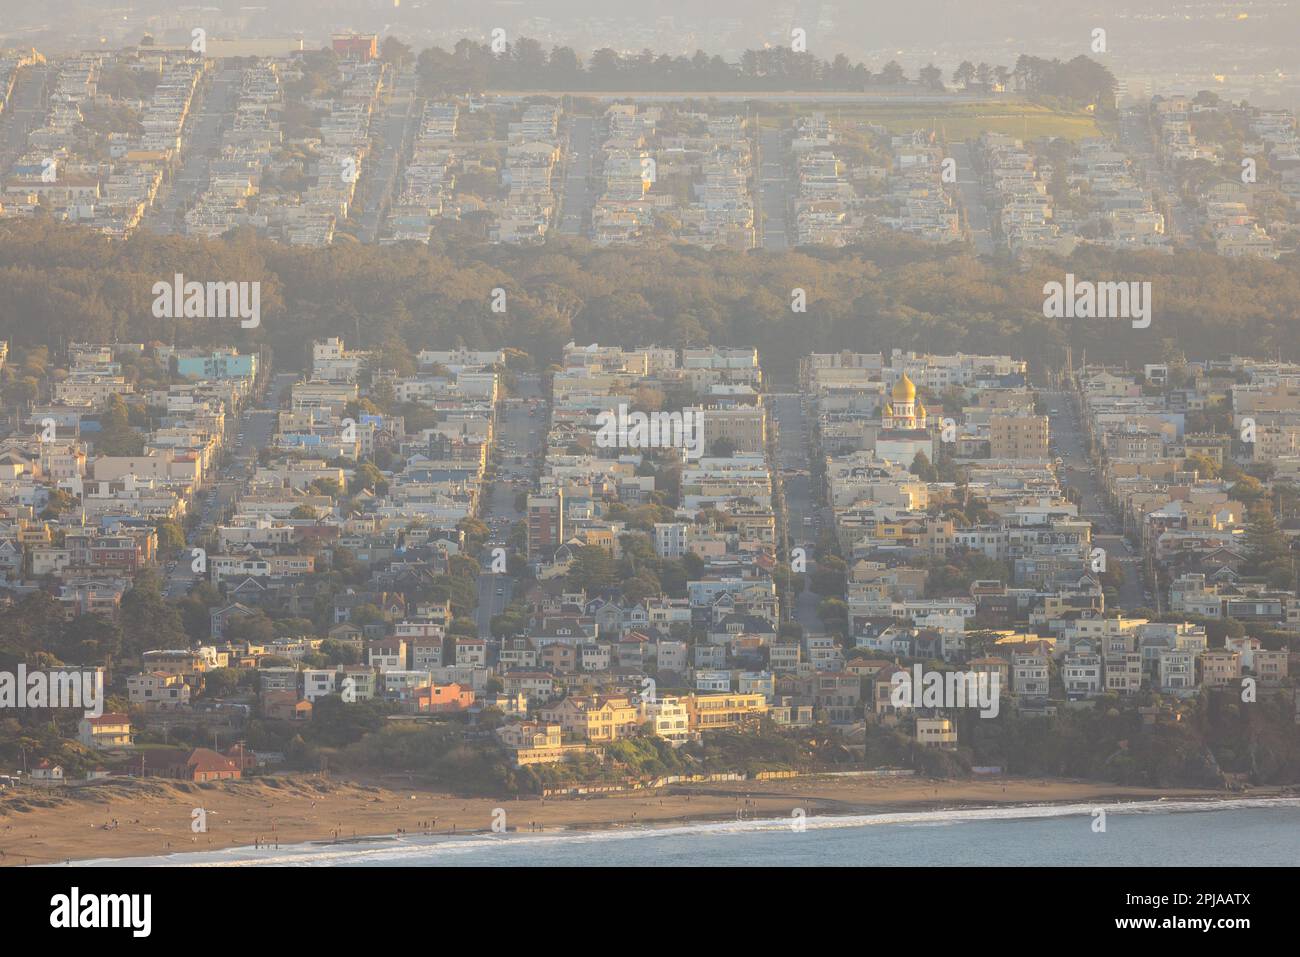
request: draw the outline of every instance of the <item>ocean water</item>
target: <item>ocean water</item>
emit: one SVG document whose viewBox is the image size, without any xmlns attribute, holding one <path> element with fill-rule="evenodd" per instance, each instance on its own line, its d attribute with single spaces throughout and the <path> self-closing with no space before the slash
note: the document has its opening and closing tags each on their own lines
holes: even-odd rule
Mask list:
<svg viewBox="0 0 1300 957">
<path fill-rule="evenodd" d="M 82 861 L 79 865 L 192 866 L 768 866 L 1028 866 L 1300 866 L 1300 798 L 1173 802 L 1163 801 L 957 809 L 805 818 L 802 831 L 792 818 L 697 823 L 666 827 L 623 827 L 603 830 L 440 836 L 404 835 L 344 844 L 312 843 L 257 850 L 246 848 L 129 859 Z M 1096 808 L 1105 809 L 1105 832 L 1094 830 Z"/>
</svg>

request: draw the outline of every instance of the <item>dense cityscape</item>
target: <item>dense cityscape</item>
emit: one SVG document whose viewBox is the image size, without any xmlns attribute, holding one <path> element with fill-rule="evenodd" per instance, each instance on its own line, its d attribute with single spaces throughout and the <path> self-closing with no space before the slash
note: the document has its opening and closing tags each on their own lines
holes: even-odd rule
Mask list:
<svg viewBox="0 0 1300 957">
<path fill-rule="evenodd" d="M 1108 58 L 1107 31 L 986 59 L 810 53 L 802 27 L 736 52 L 575 51 L 544 17 L 531 24 L 547 42 L 497 29 L 460 38 L 331 19 L 320 42 L 278 30 L 266 10 L 223 6 L 125 15 L 95 44 L 0 44 L 0 864 L 271 861 L 285 849 L 416 834 L 431 855 L 452 838 L 726 822 L 793 830 L 840 815 L 1068 806 L 1097 834 L 1130 802 L 1242 800 L 1256 813 L 1294 814 L 1300 770 L 1300 354 L 1295 345 L 1300 133 L 1286 87 L 1226 76 L 1203 85 Z M 1267 841 L 1264 863 L 1293 862 L 1294 843 Z"/>
</svg>

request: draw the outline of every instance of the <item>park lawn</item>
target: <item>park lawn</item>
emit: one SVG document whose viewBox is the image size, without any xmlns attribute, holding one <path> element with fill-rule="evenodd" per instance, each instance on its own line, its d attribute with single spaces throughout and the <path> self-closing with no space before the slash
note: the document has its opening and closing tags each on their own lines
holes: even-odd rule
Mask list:
<svg viewBox="0 0 1300 957">
<path fill-rule="evenodd" d="M 948 140 L 970 140 L 985 132 L 1003 133 L 1025 139 L 1044 137 L 1062 137 L 1073 140 L 1103 135 L 1095 117 L 1089 113 L 1064 111 L 1021 100 L 992 100 L 979 102 L 939 103 L 876 102 L 859 104 L 828 103 L 820 107 L 811 103 L 772 105 L 764 103 L 760 115 L 760 125 L 766 128 L 784 127 L 793 116 L 819 109 L 827 114 L 833 125 L 839 126 L 857 123 L 871 123 L 882 126 L 894 133 L 904 133 L 919 129 L 935 129 Z"/>
</svg>

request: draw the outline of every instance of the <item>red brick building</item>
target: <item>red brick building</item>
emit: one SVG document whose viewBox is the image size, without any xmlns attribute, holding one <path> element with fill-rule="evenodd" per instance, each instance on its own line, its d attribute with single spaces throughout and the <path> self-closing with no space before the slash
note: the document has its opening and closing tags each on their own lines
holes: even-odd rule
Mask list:
<svg viewBox="0 0 1300 957">
<path fill-rule="evenodd" d="M 377 57 L 377 37 L 373 34 L 366 35 L 356 34 L 337 34 L 332 37 L 332 48 L 336 55 L 345 59 L 359 59 L 366 63 Z"/>
</svg>

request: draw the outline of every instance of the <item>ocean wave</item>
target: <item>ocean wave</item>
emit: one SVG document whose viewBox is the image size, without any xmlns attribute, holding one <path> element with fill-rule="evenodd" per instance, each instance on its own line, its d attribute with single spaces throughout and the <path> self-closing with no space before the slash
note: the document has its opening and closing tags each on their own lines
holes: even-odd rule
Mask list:
<svg viewBox="0 0 1300 957">
<path fill-rule="evenodd" d="M 668 825 L 625 825 L 586 830 L 452 836 L 398 835 L 338 844 L 306 843 L 272 849 L 244 847 L 215 851 L 185 852 L 159 857 L 90 860 L 78 862 L 78 866 L 178 866 L 221 867 L 268 866 L 410 866 L 464 863 L 466 858 L 509 847 L 514 849 L 533 848 L 543 860 L 546 848 L 673 837 L 724 837 L 769 832 L 789 832 L 794 825 L 794 817 L 767 817 L 750 820 L 702 821 Z M 1300 809 L 1300 798 L 1229 798 L 1206 800 L 1155 800 L 973 807 L 804 817 L 801 825 L 805 832 L 874 827 L 950 827 L 968 823 L 1047 819 L 1089 815 L 1101 808 L 1109 815 L 1154 815 L 1249 809 L 1280 808 Z"/>
</svg>

